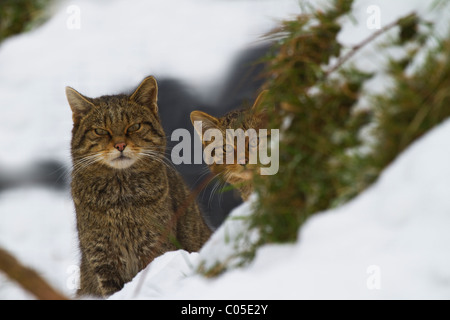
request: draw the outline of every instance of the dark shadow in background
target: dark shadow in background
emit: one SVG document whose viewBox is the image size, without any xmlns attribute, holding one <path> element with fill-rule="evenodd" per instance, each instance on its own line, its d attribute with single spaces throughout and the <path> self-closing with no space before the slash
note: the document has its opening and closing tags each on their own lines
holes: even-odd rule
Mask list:
<svg viewBox="0 0 450 320">
<path fill-rule="evenodd" d="M 262 77 L 264 66 L 261 62 L 262 58 L 266 55 L 269 49 L 269 45 L 263 45 L 243 51 L 232 65 L 230 74 L 226 75 L 222 87 L 212 101 L 203 101 L 191 93 L 181 83 L 171 80 L 159 80 L 159 111 L 163 125 L 169 138 L 168 145 L 168 153 L 177 142 L 170 142 L 170 135 L 175 129 L 184 128 L 191 132 L 192 144 L 194 139 L 198 139 L 194 132 L 190 117 L 190 113 L 195 110 L 201 110 L 219 118 L 231 110 L 251 105 L 258 93 L 264 81 Z M 222 191 L 220 187 L 213 192 L 216 183 L 214 180 L 202 193 L 198 199 L 201 209 L 211 226 L 218 227 L 232 210 L 242 202 L 239 195 L 234 190 Z M 192 189 L 200 184 L 205 175 L 201 175 L 207 170 L 207 165 L 185 164 L 176 166 L 178 170 Z M 192 145 L 191 154 L 193 155 L 194 150 Z"/>
<path fill-rule="evenodd" d="M 10 169 L 12 168 L 0 168 L 0 192 L 1 192 L 7 189 L 28 186 L 43 186 L 57 190 L 63 190 L 68 188 L 68 169 L 63 167 L 65 166 L 57 161 L 50 160 L 48 161 L 38 162 L 28 167 Z"/>
<path fill-rule="evenodd" d="M 184 128 L 191 132 L 192 143 L 197 137 L 194 132 L 190 119 L 190 113 L 194 110 L 200 110 L 219 117 L 231 110 L 251 105 L 258 93 L 264 81 L 262 74 L 264 66 L 260 61 L 268 52 L 270 45 L 268 44 L 246 50 L 237 58 L 231 69 L 231 73 L 226 76 L 223 86 L 215 96 L 211 95 L 213 101 L 204 101 L 180 82 L 174 79 L 158 79 L 159 89 L 159 98 L 158 102 L 160 116 L 168 139 L 167 150 L 169 160 L 172 147 L 178 143 L 177 141 L 172 142 L 170 138 L 173 131 L 179 128 Z M 30 167 L 15 171 L 11 171 L 6 168 L 0 168 L 0 192 L 10 188 L 32 185 L 38 185 L 59 190 L 69 189 L 69 169 L 54 160 L 35 164 Z M 238 194 L 233 189 L 225 192 L 217 191 L 211 195 L 215 182 L 213 181 L 202 193 L 198 199 L 202 211 L 210 226 L 217 228 L 223 221 L 234 207 L 238 206 L 242 202 Z M 207 165 L 185 164 L 175 166 L 192 190 L 202 182 L 202 175 L 207 169 Z"/>
</svg>

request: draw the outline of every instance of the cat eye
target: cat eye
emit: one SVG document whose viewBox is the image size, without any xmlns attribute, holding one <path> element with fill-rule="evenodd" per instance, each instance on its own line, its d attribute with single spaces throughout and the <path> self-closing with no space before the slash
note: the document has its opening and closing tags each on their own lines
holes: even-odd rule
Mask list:
<svg viewBox="0 0 450 320">
<path fill-rule="evenodd" d="M 127 133 L 132 133 L 137 131 L 141 128 L 141 124 L 135 124 L 131 126 L 127 129 Z"/>
<path fill-rule="evenodd" d="M 96 134 L 100 136 L 104 136 L 109 135 L 109 132 L 107 130 L 101 129 L 96 129 L 94 130 Z"/>
</svg>

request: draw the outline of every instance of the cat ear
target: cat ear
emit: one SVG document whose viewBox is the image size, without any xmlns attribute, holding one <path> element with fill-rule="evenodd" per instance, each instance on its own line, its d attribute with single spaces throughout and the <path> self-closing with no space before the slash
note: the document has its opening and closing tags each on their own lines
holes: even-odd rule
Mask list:
<svg viewBox="0 0 450 320">
<path fill-rule="evenodd" d="M 254 104 L 251 109 L 255 111 L 258 110 L 259 107 L 264 99 L 264 98 L 269 91 L 270 90 L 264 90 L 259 94 L 254 103 Z"/>
<path fill-rule="evenodd" d="M 215 129 L 219 127 L 219 120 L 216 118 L 204 112 L 200 111 L 195 111 L 191 112 L 190 117 L 192 123 L 199 136 L 203 136 L 204 132 L 209 129 Z M 195 125 L 196 120 L 197 121 L 201 121 L 201 125 L 202 124 L 201 128 Z"/>
<path fill-rule="evenodd" d="M 158 87 L 157 82 L 155 78 L 151 76 L 145 78 L 131 96 L 129 99 L 143 106 L 146 106 L 152 109 L 153 112 L 157 113 L 158 109 L 157 102 L 158 91 Z"/>
<path fill-rule="evenodd" d="M 72 110 L 73 116 L 73 122 L 76 123 L 86 114 L 87 114 L 92 107 L 94 107 L 94 105 L 90 100 L 90 99 L 84 96 L 71 87 L 66 87 L 66 96 L 68 100 L 70 106 Z"/>
</svg>

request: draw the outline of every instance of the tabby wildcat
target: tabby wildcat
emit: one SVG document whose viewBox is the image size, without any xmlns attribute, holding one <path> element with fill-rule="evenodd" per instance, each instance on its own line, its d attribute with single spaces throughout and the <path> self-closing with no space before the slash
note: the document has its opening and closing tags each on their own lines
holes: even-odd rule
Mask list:
<svg viewBox="0 0 450 320">
<path fill-rule="evenodd" d="M 107 296 L 119 290 L 142 269 L 156 257 L 179 246 L 188 251 L 198 251 L 210 236 L 210 230 L 203 220 L 196 203 L 185 204 L 189 191 L 182 179 L 176 171 L 165 163 L 165 155 L 166 138 L 158 116 L 157 95 L 158 89 L 156 80 L 152 77 L 147 77 L 131 95 L 104 96 L 94 99 L 86 97 L 69 87 L 66 88 L 66 94 L 73 113 L 73 127 L 71 148 L 73 164 L 71 188 L 76 211 L 79 242 L 81 254 L 81 275 L 79 295 Z"/>
<path fill-rule="evenodd" d="M 243 200 L 247 200 L 253 190 L 252 178 L 255 171 L 259 166 L 258 164 L 249 164 L 249 151 L 251 147 L 258 148 L 258 140 L 253 141 L 247 137 L 245 144 L 245 154 L 239 155 L 234 141 L 226 141 L 226 129 L 241 129 L 245 132 L 249 129 L 255 129 L 257 133 L 259 129 L 265 129 L 268 123 L 267 114 L 264 109 L 261 110 L 260 106 L 267 91 L 263 91 L 258 96 L 252 108 L 248 109 L 235 110 L 228 113 L 225 116 L 217 118 L 201 111 L 193 111 L 190 116 L 191 121 L 201 138 L 207 129 L 219 129 L 224 137 L 224 146 L 222 164 L 214 162 L 209 166 L 211 172 L 236 188 L 240 193 Z M 225 155 L 229 148 L 234 148 L 234 160 L 231 164 L 226 162 Z M 202 140 L 204 148 L 213 142 Z M 196 121 L 201 121 L 202 126 L 198 128 L 195 124 Z"/>
</svg>

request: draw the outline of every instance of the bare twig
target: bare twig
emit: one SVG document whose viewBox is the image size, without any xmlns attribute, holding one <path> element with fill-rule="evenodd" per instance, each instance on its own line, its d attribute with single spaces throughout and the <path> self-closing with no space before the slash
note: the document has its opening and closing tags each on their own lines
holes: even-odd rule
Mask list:
<svg viewBox="0 0 450 320">
<path fill-rule="evenodd" d="M 52 287 L 35 271 L 23 265 L 8 252 L 0 248 L 0 271 L 2 271 L 11 279 L 17 282 L 20 286 L 40 300 L 67 300 L 69 299 L 57 291 Z"/>
<path fill-rule="evenodd" d="M 325 72 L 326 77 L 327 76 L 334 72 L 338 69 L 346 62 L 356 54 L 360 49 L 373 41 L 378 37 L 389 30 L 401 24 L 401 22 L 414 17 L 416 13 L 412 13 L 404 17 L 400 18 L 385 26 L 364 40 L 360 43 L 352 47 L 351 47 L 350 51 L 343 56 L 339 58 L 338 62 L 332 67 Z"/>
</svg>

